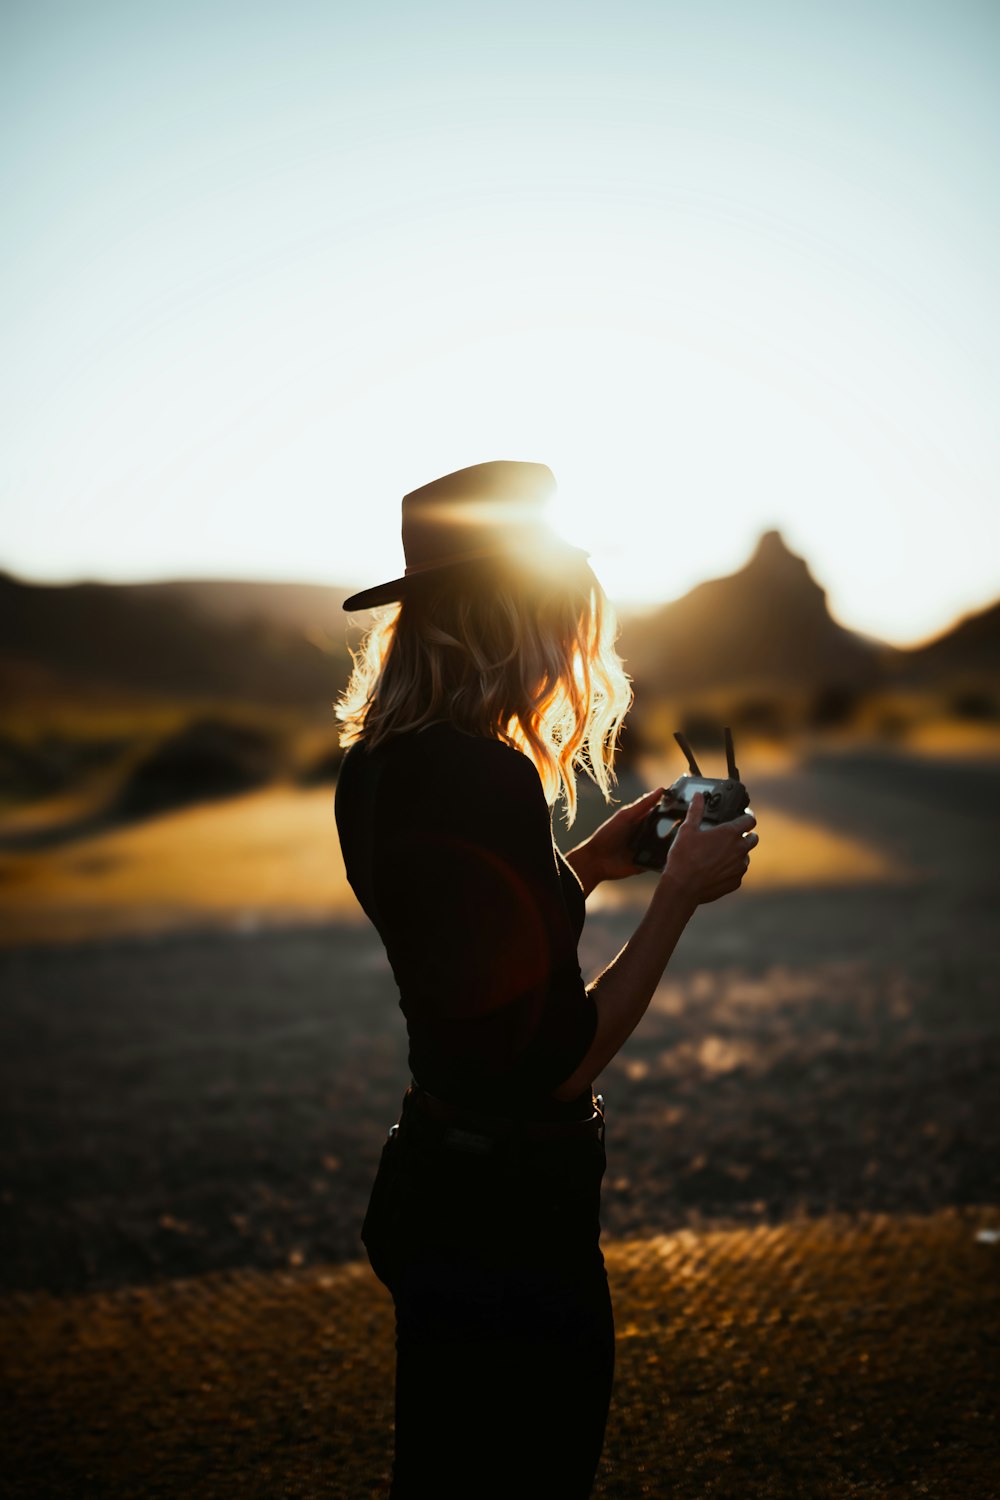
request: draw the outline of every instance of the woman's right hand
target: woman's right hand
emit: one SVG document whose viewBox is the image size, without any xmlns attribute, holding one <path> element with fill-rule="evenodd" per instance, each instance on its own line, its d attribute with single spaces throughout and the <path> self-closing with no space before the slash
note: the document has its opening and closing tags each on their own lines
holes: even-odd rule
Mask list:
<svg viewBox="0 0 1000 1500">
<path fill-rule="evenodd" d="M 663 872 L 636 930 L 611 964 L 587 988 L 597 1007 L 597 1029 L 591 1046 L 574 1073 L 552 1092 L 559 1101 L 569 1101 L 600 1074 L 634 1030 L 654 994 L 684 928 L 698 905 L 714 900 L 738 888 L 746 871 L 750 849 L 758 843 L 754 816 L 749 812 L 727 823 L 700 829 L 704 811 L 704 796 L 695 795 L 686 816 L 673 837 Z"/>
<path fill-rule="evenodd" d="M 681 887 L 694 905 L 711 902 L 737 889 L 748 869 L 750 852 L 760 840 L 753 831 L 757 819 L 749 812 L 723 824 L 700 828 L 704 812 L 704 794 L 699 792 L 693 796 L 685 818 L 674 836 L 661 878 Z"/>
</svg>

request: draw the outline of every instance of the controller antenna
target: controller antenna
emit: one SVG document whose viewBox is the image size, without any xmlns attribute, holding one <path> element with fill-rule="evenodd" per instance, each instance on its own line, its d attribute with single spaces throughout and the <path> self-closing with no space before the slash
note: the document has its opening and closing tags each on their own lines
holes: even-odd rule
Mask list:
<svg viewBox="0 0 1000 1500">
<path fill-rule="evenodd" d="M 740 775 L 735 760 L 734 745 L 731 729 L 727 727 L 724 731 L 728 774 L 733 781 L 740 781 Z"/>
<path fill-rule="evenodd" d="M 702 774 L 698 766 L 693 753 L 686 738 L 680 731 L 674 732 L 674 737 L 687 761 L 691 775 L 695 777 L 701 778 Z"/>
</svg>

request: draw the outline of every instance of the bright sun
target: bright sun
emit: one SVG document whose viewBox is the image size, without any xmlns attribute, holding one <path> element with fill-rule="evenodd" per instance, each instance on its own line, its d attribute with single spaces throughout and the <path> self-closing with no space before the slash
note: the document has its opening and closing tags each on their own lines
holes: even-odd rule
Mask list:
<svg viewBox="0 0 1000 1500">
<path fill-rule="evenodd" d="M 879 630 L 891 616 L 903 638 L 913 592 L 905 567 L 886 568 L 886 556 L 898 558 L 906 535 L 897 531 L 876 424 L 810 373 L 772 360 L 748 369 L 740 349 L 609 329 L 564 329 L 490 337 L 380 382 L 342 411 L 334 436 L 338 462 L 359 502 L 353 509 L 352 545 L 367 556 L 372 577 L 389 575 L 399 558 L 398 499 L 405 490 L 458 466 L 501 457 L 543 461 L 553 468 L 560 486 L 549 517 L 564 538 L 589 550 L 593 565 L 611 597 L 622 603 L 651 603 L 675 597 L 702 579 L 732 571 L 744 564 L 762 531 L 778 526 L 791 548 L 807 558 L 837 614 L 856 628 Z M 920 633 L 921 621 L 912 615 L 911 635 Z"/>
</svg>

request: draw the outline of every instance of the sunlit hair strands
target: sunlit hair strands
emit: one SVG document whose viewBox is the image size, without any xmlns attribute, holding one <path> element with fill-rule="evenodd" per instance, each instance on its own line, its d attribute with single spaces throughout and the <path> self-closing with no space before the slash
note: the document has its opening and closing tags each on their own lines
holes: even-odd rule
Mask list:
<svg viewBox="0 0 1000 1500">
<path fill-rule="evenodd" d="M 392 735 L 446 720 L 467 732 L 501 740 L 526 753 L 537 768 L 550 806 L 564 793 L 567 825 L 575 819 L 577 770 L 587 773 L 608 800 L 613 783 L 617 737 L 633 693 L 615 646 L 617 620 L 596 577 L 584 560 L 542 575 L 527 562 L 492 562 L 466 567 L 460 580 L 430 581 L 378 618 L 354 658 L 354 670 L 335 711 L 343 726 L 339 740 L 344 748 L 363 740 L 370 748 Z"/>
</svg>

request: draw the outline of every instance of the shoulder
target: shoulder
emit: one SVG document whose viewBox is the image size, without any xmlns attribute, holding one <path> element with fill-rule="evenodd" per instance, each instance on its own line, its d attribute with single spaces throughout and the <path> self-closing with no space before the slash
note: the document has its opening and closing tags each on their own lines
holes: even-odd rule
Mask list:
<svg viewBox="0 0 1000 1500">
<path fill-rule="evenodd" d="M 460 837 L 477 837 L 488 832 L 492 839 L 523 838 L 526 829 L 551 829 L 551 815 L 534 762 L 518 750 L 498 740 L 468 733 L 445 721 L 385 741 L 385 760 L 381 783 L 383 799 L 391 787 L 392 799 L 406 807 L 405 817 L 415 823 Z"/>
<path fill-rule="evenodd" d="M 339 794 L 344 786 L 353 786 L 363 781 L 376 764 L 376 757 L 365 745 L 363 741 L 357 741 L 344 752 L 337 774 L 337 789 Z"/>
<path fill-rule="evenodd" d="M 413 736 L 414 746 L 423 774 L 446 786 L 470 785 L 495 792 L 505 788 L 517 796 L 543 796 L 540 777 L 532 761 L 522 752 L 499 740 L 466 733 L 447 722 L 429 726 Z"/>
<path fill-rule="evenodd" d="M 381 787 L 381 801 L 389 800 L 409 810 L 411 818 L 439 820 L 449 823 L 464 816 L 463 809 L 490 809 L 491 817 L 550 816 L 539 775 L 532 761 L 524 753 L 501 741 L 468 733 L 447 722 L 441 722 L 389 737 L 371 751 L 360 741 L 346 753 L 338 780 L 338 792 L 351 799 L 366 786 L 374 787 L 376 777 Z"/>
</svg>

